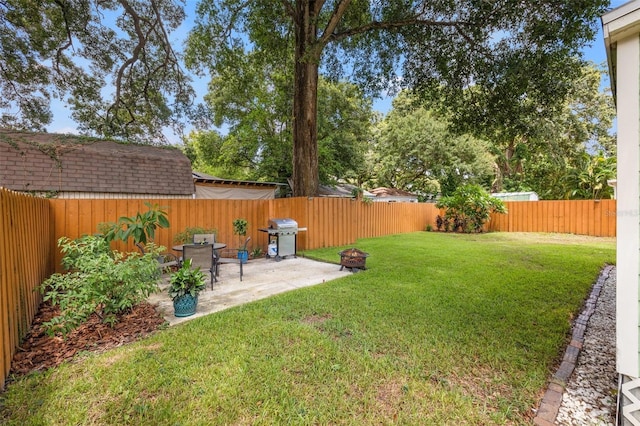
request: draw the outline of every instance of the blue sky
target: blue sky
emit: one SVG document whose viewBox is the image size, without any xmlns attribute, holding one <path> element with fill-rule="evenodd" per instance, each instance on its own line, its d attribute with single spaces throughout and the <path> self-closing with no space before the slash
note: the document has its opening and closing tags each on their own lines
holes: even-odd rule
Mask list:
<svg viewBox="0 0 640 426">
<path fill-rule="evenodd" d="M 53 123 L 46 128 L 50 133 L 77 133 L 76 125 L 70 117 L 70 111 L 61 101 L 54 101 L 52 104 L 52 110 L 54 117 Z M 599 32 L 594 41 L 583 49 L 584 54 L 586 59 L 598 64 L 606 62 L 606 55 L 603 37 L 601 29 L 601 25 L 598 21 L 598 28 Z M 194 11 L 195 1 L 189 0 L 186 3 L 187 18 L 181 28 L 172 36 L 186 37 L 186 33 L 192 25 Z M 374 100 L 374 109 L 386 114 L 390 110 L 392 98 L 386 97 Z M 207 79 L 201 79 L 195 81 L 197 93 L 206 93 Z M 612 0 L 610 4 L 610 8 L 616 8 L 627 2 L 627 0 Z M 173 143 L 181 143 L 178 137 L 168 136 Z"/>
</svg>

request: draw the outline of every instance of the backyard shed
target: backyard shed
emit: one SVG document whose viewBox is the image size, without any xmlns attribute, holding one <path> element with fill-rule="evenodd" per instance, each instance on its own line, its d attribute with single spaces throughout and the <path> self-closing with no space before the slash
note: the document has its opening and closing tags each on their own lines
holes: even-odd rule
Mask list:
<svg viewBox="0 0 640 426">
<path fill-rule="evenodd" d="M 503 201 L 538 201 L 539 199 L 537 192 L 503 192 L 501 193 L 493 193 L 490 195 Z"/>
<path fill-rule="evenodd" d="M 190 160 L 177 148 L 126 143 L 69 135 L 24 132 L 0 129 L 0 186 L 16 191 L 59 198 L 193 198 L 194 189 Z"/>
<path fill-rule="evenodd" d="M 212 176 L 199 172 L 193 172 L 192 174 L 195 187 L 195 198 L 200 199 L 276 199 L 276 190 L 281 186 L 287 186 L 284 184 L 269 182 L 262 182 L 225 179 Z"/>
<path fill-rule="evenodd" d="M 619 425 L 640 425 L 640 234 L 640 121 L 640 0 L 634 0 L 608 12 L 601 17 L 612 87 L 617 109 L 617 217 L 617 229 L 623 230 L 617 238 L 617 251 L 616 362 L 620 386 L 618 411 Z"/>
</svg>

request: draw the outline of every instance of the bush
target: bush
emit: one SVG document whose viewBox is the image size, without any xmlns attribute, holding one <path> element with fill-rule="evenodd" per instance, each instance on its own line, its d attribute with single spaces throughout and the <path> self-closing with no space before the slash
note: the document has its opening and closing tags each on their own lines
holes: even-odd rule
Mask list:
<svg viewBox="0 0 640 426">
<path fill-rule="evenodd" d="M 129 238 L 133 238 L 135 245 L 145 245 L 154 239 L 156 228 L 169 228 L 169 223 L 166 211 L 156 204 L 145 203 L 149 210 L 143 213 L 138 213 L 132 217 L 128 217 L 124 216 L 119 218 L 117 223 L 103 223 L 98 226 L 99 230 L 104 234 L 104 238 L 109 242 L 116 240 L 120 240 L 126 242 Z"/>
<path fill-rule="evenodd" d="M 173 240 L 174 244 L 185 244 L 193 242 L 193 236 L 196 234 L 217 234 L 217 229 L 213 228 L 212 229 L 200 227 L 186 227 L 185 230 L 174 235 Z"/>
<path fill-rule="evenodd" d="M 144 300 L 153 292 L 158 291 L 158 266 L 157 257 L 161 249 L 152 244 L 146 245 L 147 253 L 143 255 L 136 253 L 123 253 L 110 250 L 108 242 L 101 236 L 84 236 L 73 241 L 65 237 L 59 238 L 58 245 L 64 255 L 62 263 L 67 272 L 62 274 L 57 273 L 48 278 L 40 287 L 44 300 L 60 306 L 61 314 L 44 324 L 50 335 L 59 332 L 65 334 L 79 326 L 95 313 L 106 323 L 113 324 L 117 322 L 117 315 L 126 311 Z"/>
<path fill-rule="evenodd" d="M 445 231 L 451 230 L 461 232 L 481 232 L 485 223 L 489 221 L 491 213 L 507 213 L 506 209 L 502 201 L 492 196 L 484 190 L 481 186 L 474 184 L 468 184 L 457 188 L 451 196 L 442 197 L 437 203 L 435 207 L 446 210 L 443 218 L 438 215 L 436 224 L 439 231 L 443 226 Z"/>
</svg>

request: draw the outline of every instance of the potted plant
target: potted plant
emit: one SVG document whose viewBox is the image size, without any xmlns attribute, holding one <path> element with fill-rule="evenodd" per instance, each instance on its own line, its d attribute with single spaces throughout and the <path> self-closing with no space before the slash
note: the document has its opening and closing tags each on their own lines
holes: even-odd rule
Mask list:
<svg viewBox="0 0 640 426">
<path fill-rule="evenodd" d="M 251 252 L 251 258 L 256 259 L 262 256 L 262 249 L 259 247 L 255 247 Z"/>
<path fill-rule="evenodd" d="M 238 249 L 238 258 L 242 263 L 246 263 L 248 259 L 248 252 L 247 248 L 245 244 L 245 239 L 247 232 L 248 227 L 248 223 L 246 219 L 241 218 L 233 219 L 233 233 L 238 236 L 239 240 Z"/>
<path fill-rule="evenodd" d="M 195 314 L 197 305 L 199 292 L 206 288 L 205 275 L 201 272 L 199 267 L 195 269 L 191 269 L 191 259 L 187 259 L 183 263 L 181 268 L 170 277 L 169 295 L 173 301 L 174 307 L 174 313 L 176 317 L 185 317 Z"/>
</svg>

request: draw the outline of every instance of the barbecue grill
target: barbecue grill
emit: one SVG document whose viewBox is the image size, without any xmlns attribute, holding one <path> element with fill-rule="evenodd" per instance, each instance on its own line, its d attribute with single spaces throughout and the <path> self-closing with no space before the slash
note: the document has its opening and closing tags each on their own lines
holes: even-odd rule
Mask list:
<svg viewBox="0 0 640 426">
<path fill-rule="evenodd" d="M 297 232 L 306 230 L 306 228 L 298 228 L 298 224 L 295 220 L 288 218 L 275 218 L 269 220 L 268 228 L 261 228 L 258 230 L 269 233 L 269 248 L 266 257 L 275 257 L 275 260 L 278 261 L 287 256 L 293 255 L 295 257 L 296 253 L 297 237 Z"/>
</svg>

